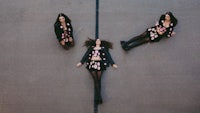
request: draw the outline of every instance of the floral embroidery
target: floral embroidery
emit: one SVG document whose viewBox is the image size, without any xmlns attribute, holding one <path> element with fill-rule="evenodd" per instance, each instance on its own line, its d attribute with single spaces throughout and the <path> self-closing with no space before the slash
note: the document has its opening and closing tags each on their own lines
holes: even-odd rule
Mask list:
<svg viewBox="0 0 200 113">
<path fill-rule="evenodd" d="M 155 28 L 152 28 L 150 32 L 150 39 L 153 40 L 159 37 L 158 36 L 158 35 Z"/>
<path fill-rule="evenodd" d="M 98 61 L 91 61 L 90 64 L 88 62 L 89 66 L 88 64 L 89 69 L 94 68 L 92 69 L 100 70 L 101 69 L 100 62 Z"/>
<path fill-rule="evenodd" d="M 64 39 L 64 34 L 63 32 L 61 38 Z"/>
</svg>

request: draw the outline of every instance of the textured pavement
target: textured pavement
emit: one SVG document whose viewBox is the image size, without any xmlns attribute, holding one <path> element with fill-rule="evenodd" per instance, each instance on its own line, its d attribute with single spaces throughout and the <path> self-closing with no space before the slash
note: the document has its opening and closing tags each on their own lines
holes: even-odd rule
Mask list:
<svg viewBox="0 0 200 113">
<path fill-rule="evenodd" d="M 115 48 L 109 51 L 119 68 L 116 70 L 110 67 L 104 74 L 102 80 L 102 92 L 104 103 L 99 106 L 99 113 L 200 113 L 200 36 L 199 32 L 200 4 L 200 0 L 100 0 L 99 35 L 101 39 L 105 39 L 113 42 Z M 81 59 L 86 50 L 82 43 L 89 37 L 94 38 L 95 34 L 95 0 L 0 0 L 0 113 L 93 113 L 93 82 L 91 77 L 85 67 L 77 68 L 75 66 L 77 62 Z M 135 48 L 128 52 L 124 52 L 120 46 L 120 40 L 127 40 L 143 32 L 146 28 L 154 25 L 155 21 L 159 19 L 160 15 L 168 11 L 172 11 L 179 21 L 175 29 L 176 35 L 169 39 L 164 39 L 157 43 L 146 44 Z M 66 14 L 71 18 L 74 31 L 74 35 L 76 43 L 75 47 L 67 51 L 62 48 L 58 43 L 55 35 L 53 25 L 60 11 Z"/>
</svg>

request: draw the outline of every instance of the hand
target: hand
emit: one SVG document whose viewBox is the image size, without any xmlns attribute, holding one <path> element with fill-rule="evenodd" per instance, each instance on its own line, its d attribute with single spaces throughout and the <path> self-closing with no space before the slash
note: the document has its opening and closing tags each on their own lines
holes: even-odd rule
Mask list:
<svg viewBox="0 0 200 113">
<path fill-rule="evenodd" d="M 159 24 L 158 20 L 157 22 L 156 20 L 155 26 L 158 26 Z"/>
<path fill-rule="evenodd" d="M 172 35 L 173 37 L 176 33 L 177 32 L 172 32 L 171 36 Z"/>
<path fill-rule="evenodd" d="M 82 66 L 82 63 L 80 61 L 76 66 L 78 67 Z"/>
<path fill-rule="evenodd" d="M 115 64 L 113 64 L 112 67 L 116 69 L 119 67 Z"/>
</svg>

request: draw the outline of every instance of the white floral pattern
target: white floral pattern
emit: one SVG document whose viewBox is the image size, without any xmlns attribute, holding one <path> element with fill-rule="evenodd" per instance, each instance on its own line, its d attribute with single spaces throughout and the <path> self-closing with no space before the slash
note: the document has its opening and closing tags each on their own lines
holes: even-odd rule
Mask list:
<svg viewBox="0 0 200 113">
<path fill-rule="evenodd" d="M 87 64 L 89 69 L 100 70 L 101 70 L 101 61 L 92 61 L 94 60 L 90 61 L 91 62 Z M 100 51 L 98 50 L 94 50 L 90 53 L 92 54 L 89 54 L 90 58 L 91 56 L 96 57 L 100 56 Z"/>
<path fill-rule="evenodd" d="M 150 39 L 152 40 L 156 40 L 154 39 L 158 38 L 158 33 L 157 33 L 155 28 L 149 28 L 148 30 L 150 34 Z"/>
<path fill-rule="evenodd" d="M 164 22 L 164 20 L 160 20 L 160 21 L 159 25 L 155 24 L 157 25 L 153 27 L 147 29 L 147 31 L 149 34 L 150 39 L 151 41 L 155 41 L 157 38 L 157 40 L 163 36 L 164 35 L 159 35 L 156 30 L 156 27 L 160 26 L 162 28 L 158 29 L 161 31 L 159 32 L 164 32 L 165 36 L 170 37 L 171 37 L 172 31 L 173 33 L 173 28 L 174 24 L 172 23 L 171 22 L 168 28 L 166 28 L 163 26 Z"/>
</svg>

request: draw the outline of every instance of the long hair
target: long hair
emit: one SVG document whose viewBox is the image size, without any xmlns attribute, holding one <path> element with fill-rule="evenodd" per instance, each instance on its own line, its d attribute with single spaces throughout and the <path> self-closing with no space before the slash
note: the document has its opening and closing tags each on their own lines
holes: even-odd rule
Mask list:
<svg viewBox="0 0 200 113">
<path fill-rule="evenodd" d="M 99 46 L 104 47 L 108 49 L 112 49 L 113 48 L 113 44 L 110 42 L 105 40 L 101 40 L 101 45 Z M 94 39 L 88 38 L 89 39 L 85 41 L 84 46 L 89 47 L 97 45 L 96 44 L 96 40 L 98 39 Z"/>
<path fill-rule="evenodd" d="M 174 16 L 172 12 L 166 12 L 165 16 L 167 14 L 170 16 L 171 20 L 171 21 L 174 25 L 175 27 L 177 25 L 178 21 L 175 16 Z"/>
<path fill-rule="evenodd" d="M 165 14 L 161 15 L 160 20 L 165 20 L 165 16 L 167 13 L 170 17 L 171 22 L 174 24 L 174 27 L 177 25 L 178 21 L 175 16 L 174 16 L 172 12 L 166 12 Z"/>
<path fill-rule="evenodd" d="M 71 21 L 68 16 L 63 13 L 59 13 L 55 23 L 54 25 L 60 25 L 61 24 L 59 20 L 59 17 L 63 16 L 65 19 L 66 24 L 67 22 L 71 22 Z"/>
</svg>

